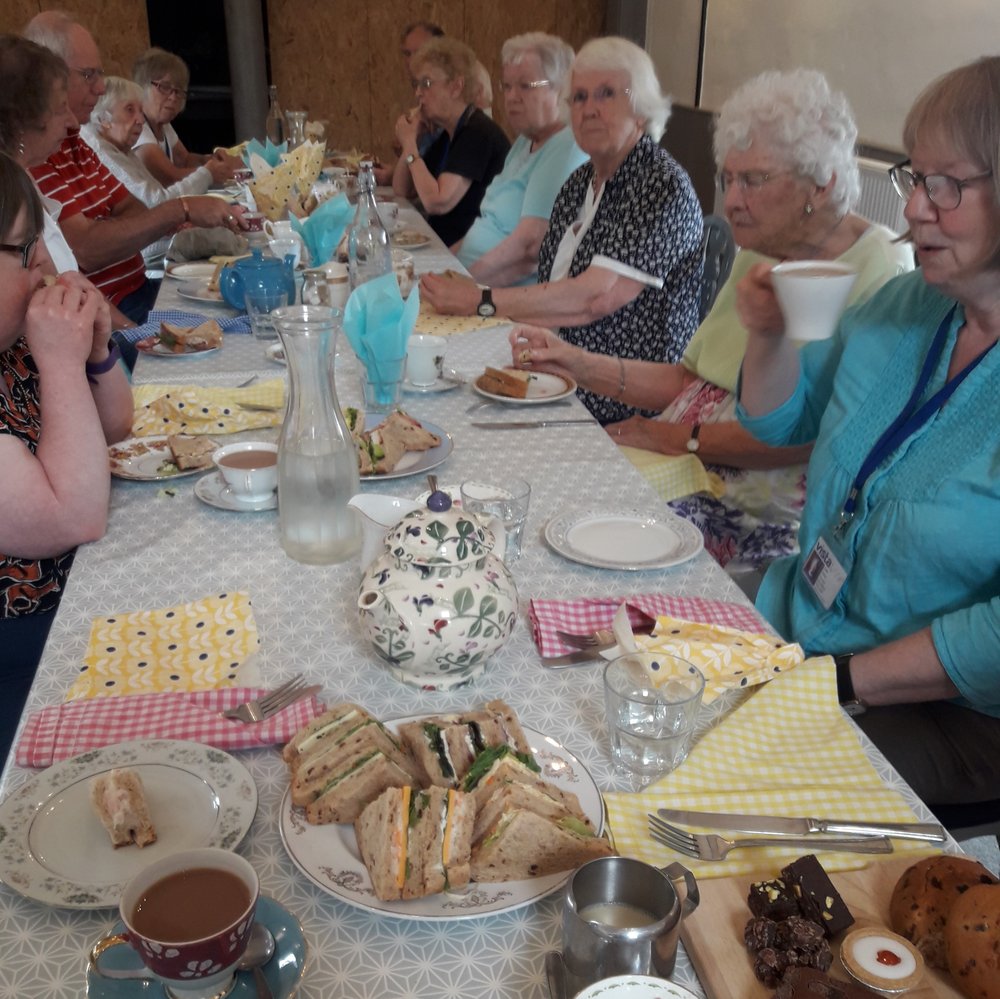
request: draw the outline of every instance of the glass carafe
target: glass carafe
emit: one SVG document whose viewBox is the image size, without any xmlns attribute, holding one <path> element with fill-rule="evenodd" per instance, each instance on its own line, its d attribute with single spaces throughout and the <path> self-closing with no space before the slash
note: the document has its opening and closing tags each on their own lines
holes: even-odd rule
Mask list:
<svg viewBox="0 0 1000 999">
<path fill-rule="evenodd" d="M 361 550 L 361 529 L 355 512 L 347 503 L 359 491 L 359 472 L 357 452 L 338 404 L 334 380 L 328 376 L 328 358 L 332 356 L 339 327 L 339 312 L 322 306 L 294 306 L 276 310 L 273 314 L 287 362 L 290 388 L 287 412 L 279 440 L 278 461 L 279 530 L 282 547 L 291 558 L 307 564 L 332 564 L 347 561 Z"/>
</svg>

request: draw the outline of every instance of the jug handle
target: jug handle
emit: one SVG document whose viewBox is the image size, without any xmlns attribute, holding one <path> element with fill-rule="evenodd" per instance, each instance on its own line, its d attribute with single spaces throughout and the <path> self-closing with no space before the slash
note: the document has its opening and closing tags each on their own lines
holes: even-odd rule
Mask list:
<svg viewBox="0 0 1000 999">
<path fill-rule="evenodd" d="M 673 882 L 684 881 L 686 893 L 682 903 L 682 917 L 687 916 L 697 908 L 700 902 L 700 894 L 696 879 L 692 872 L 677 861 L 660 870 Z"/>
</svg>

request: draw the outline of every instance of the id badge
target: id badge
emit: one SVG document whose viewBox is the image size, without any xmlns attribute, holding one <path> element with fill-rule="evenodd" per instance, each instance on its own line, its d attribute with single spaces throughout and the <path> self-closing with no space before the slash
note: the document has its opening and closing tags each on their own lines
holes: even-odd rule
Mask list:
<svg viewBox="0 0 1000 999">
<path fill-rule="evenodd" d="M 824 609 L 828 610 L 842 587 L 846 577 L 846 573 L 833 547 L 824 537 L 820 535 L 803 564 L 802 573 L 804 580 Z"/>
</svg>

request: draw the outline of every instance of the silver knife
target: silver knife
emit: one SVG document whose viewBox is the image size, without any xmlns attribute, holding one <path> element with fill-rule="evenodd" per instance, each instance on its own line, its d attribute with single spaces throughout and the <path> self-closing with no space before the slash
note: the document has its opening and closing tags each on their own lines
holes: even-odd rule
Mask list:
<svg viewBox="0 0 1000 999">
<path fill-rule="evenodd" d="M 942 826 L 935 823 L 880 823 L 849 820 L 819 819 L 810 817 L 794 818 L 733 813 L 720 813 L 660 808 L 657 813 L 667 820 L 695 826 L 744 832 L 789 834 L 798 835 L 817 833 L 858 834 L 882 835 L 896 838 L 944 842 L 947 836 Z"/>
<path fill-rule="evenodd" d="M 591 418 L 583 418 L 579 419 L 555 420 L 510 421 L 502 422 L 493 421 L 489 422 L 471 422 L 472 426 L 477 428 L 506 430 L 539 428 L 568 425 L 591 425 L 599 428 L 598 423 Z"/>
</svg>

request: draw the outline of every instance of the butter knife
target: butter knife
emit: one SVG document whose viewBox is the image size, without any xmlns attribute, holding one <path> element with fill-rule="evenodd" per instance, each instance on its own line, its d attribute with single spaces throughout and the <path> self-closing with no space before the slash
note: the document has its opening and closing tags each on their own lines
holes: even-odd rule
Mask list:
<svg viewBox="0 0 1000 999">
<path fill-rule="evenodd" d="M 687 825 L 752 833 L 772 833 L 798 835 L 821 833 L 881 835 L 896 838 L 944 842 L 946 835 L 942 825 L 934 823 L 881 823 L 849 820 L 821 819 L 809 817 L 794 818 L 734 813 L 720 813 L 664 808 L 660 808 L 657 813 L 665 819 Z"/>
<path fill-rule="evenodd" d="M 541 428 L 568 425 L 591 425 L 595 427 L 599 427 L 598 423 L 591 418 L 582 418 L 580 419 L 507 421 L 473 422 L 471 424 L 475 428 L 506 430 Z"/>
</svg>

